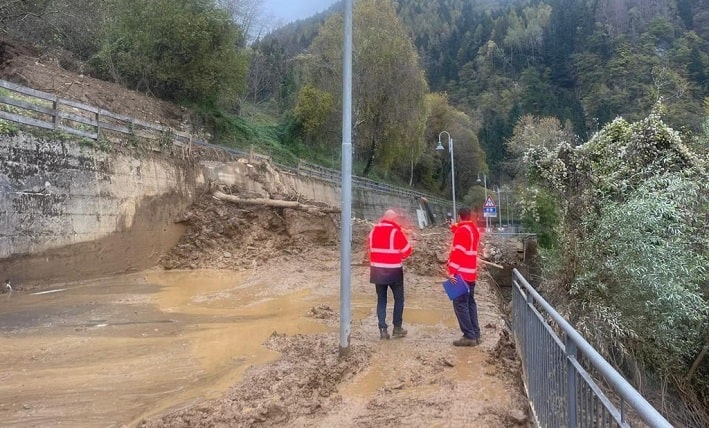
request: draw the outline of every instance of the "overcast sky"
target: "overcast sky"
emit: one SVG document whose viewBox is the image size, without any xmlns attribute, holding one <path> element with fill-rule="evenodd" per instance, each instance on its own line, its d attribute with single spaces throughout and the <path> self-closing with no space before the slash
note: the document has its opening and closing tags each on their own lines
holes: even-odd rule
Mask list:
<svg viewBox="0 0 709 428">
<path fill-rule="evenodd" d="M 309 17 L 317 13 L 325 10 L 338 0 L 263 0 L 263 9 L 266 16 L 273 16 L 285 23 L 289 23 L 301 19 Z"/>
</svg>

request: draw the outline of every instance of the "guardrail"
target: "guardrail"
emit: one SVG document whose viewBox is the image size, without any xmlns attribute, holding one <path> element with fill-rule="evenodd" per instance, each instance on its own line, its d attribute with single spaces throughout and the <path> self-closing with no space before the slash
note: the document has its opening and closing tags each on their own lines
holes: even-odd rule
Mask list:
<svg viewBox="0 0 709 428">
<path fill-rule="evenodd" d="M 353 186 L 380 191 L 400 196 L 413 198 L 424 197 L 430 202 L 441 205 L 445 205 L 450 204 L 450 201 L 446 201 L 442 199 L 433 197 L 422 193 L 381 183 L 371 179 L 356 176 L 352 176 L 352 180 Z M 341 174 L 339 170 L 332 169 L 328 168 L 301 160 L 294 171 L 300 174 L 305 174 L 338 184 L 341 180 Z"/>
<path fill-rule="evenodd" d="M 671 427 L 672 425 L 627 382 L 575 329 L 544 300 L 519 272 L 516 268 L 513 272 L 513 328 L 517 346 L 523 364 L 525 385 L 538 425 L 542 427 L 576 427 L 580 426 L 601 427 L 611 426 L 630 427 L 629 415 L 634 415 L 651 427 Z M 604 393 L 597 382 L 599 378 L 612 392 L 611 399 Z"/>
<path fill-rule="evenodd" d="M 18 94 L 17 98 L 0 94 L 0 118 L 25 125 L 56 131 L 60 131 L 97 141 L 108 133 L 115 133 L 143 138 L 168 140 L 172 143 L 187 143 L 222 151 L 236 157 L 249 159 L 260 158 L 270 159 L 270 157 L 250 151 L 246 152 L 227 147 L 211 144 L 190 134 L 157 124 L 147 122 L 81 103 L 60 98 L 55 95 L 29 88 L 0 79 L 0 87 Z M 425 197 L 432 203 L 444 206 L 450 202 L 414 191 L 376 182 L 370 179 L 352 176 L 353 186 L 411 198 Z M 327 168 L 301 160 L 296 168 L 272 162 L 275 167 L 301 175 L 317 178 L 337 184 L 341 182 L 341 171 Z"/>
</svg>

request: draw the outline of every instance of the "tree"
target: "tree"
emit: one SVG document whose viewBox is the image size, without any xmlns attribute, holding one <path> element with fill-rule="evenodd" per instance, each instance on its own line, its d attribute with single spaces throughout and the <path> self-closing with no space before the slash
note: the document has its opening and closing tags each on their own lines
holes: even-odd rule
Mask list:
<svg viewBox="0 0 709 428">
<path fill-rule="evenodd" d="M 425 97 L 427 86 L 423 73 L 418 64 L 418 57 L 411 41 L 396 15 L 391 2 L 384 0 L 364 0 L 357 2 L 354 12 L 353 37 L 354 41 L 353 62 L 353 131 L 356 157 L 365 164 L 361 175 L 367 176 L 375 166 L 386 172 L 399 159 L 413 156 L 416 160 L 423 150 L 422 136 L 425 123 Z M 311 82 L 320 89 L 330 93 L 334 99 L 341 99 L 343 25 L 341 16 L 333 16 L 323 26 L 320 33 L 311 46 Z M 339 110 L 333 113 L 339 115 Z"/>
<path fill-rule="evenodd" d="M 106 5 L 106 28 L 100 53 L 96 58 L 96 64 L 106 75 L 132 88 L 145 90 L 164 98 L 175 100 L 185 99 L 207 103 L 221 101 L 233 102 L 245 86 L 246 58 L 239 46 L 243 46 L 243 33 L 233 22 L 227 12 L 216 7 L 213 0 L 113 0 Z"/>
<path fill-rule="evenodd" d="M 537 117 L 528 114 L 521 117 L 517 122 L 514 128 L 512 136 L 505 141 L 507 152 L 511 155 L 506 165 L 506 171 L 511 179 L 515 179 L 520 171 L 524 168 L 523 158 L 528 149 L 542 147 L 548 150 L 561 144 L 567 143 L 574 146 L 577 138 L 573 133 L 570 125 L 563 127 L 557 118 L 551 117 Z"/>
<path fill-rule="evenodd" d="M 256 41 L 251 47 L 249 54 L 249 67 L 247 80 L 248 80 L 246 95 L 252 103 L 259 103 L 267 100 L 280 101 L 280 95 L 279 90 L 288 73 L 288 62 L 283 48 L 275 37 L 270 39 Z"/>
<path fill-rule="evenodd" d="M 236 25 L 241 28 L 246 38 L 250 41 L 257 40 L 265 30 L 267 26 L 263 20 L 262 4 L 263 0 L 216 0 L 216 5 L 220 8 L 226 10 Z"/>
<path fill-rule="evenodd" d="M 325 124 L 334 109 L 334 101 L 331 94 L 320 90 L 310 85 L 306 85 L 299 92 L 293 113 L 296 120 L 298 121 L 304 132 L 306 137 L 312 138 L 316 138 L 318 133 Z"/>
</svg>

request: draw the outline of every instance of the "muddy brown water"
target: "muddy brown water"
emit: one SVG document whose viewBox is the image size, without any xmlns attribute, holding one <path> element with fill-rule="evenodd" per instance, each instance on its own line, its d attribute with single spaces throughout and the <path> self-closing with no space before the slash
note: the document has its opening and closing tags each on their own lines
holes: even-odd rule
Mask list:
<svg viewBox="0 0 709 428">
<path fill-rule="evenodd" d="M 262 344 L 274 330 L 286 334 L 320 333 L 330 328 L 306 316 L 310 308 L 325 303 L 337 309 L 336 297 L 319 295 L 308 289 L 300 289 L 280 295 L 265 295 L 261 292 L 271 285 L 244 272 L 202 271 L 148 271 L 102 279 L 60 285 L 44 292 L 0 294 L 0 426 L 133 426 L 140 420 L 177 406 L 186 405 L 200 399 L 219 397 L 240 379 L 247 368 L 275 360 L 279 354 L 264 348 Z M 382 366 L 375 364 L 365 377 L 348 387 L 347 393 L 362 397 L 382 386 Z M 441 312 L 435 308 L 418 308 L 413 305 L 407 308 L 407 320 L 414 323 L 433 325 L 441 323 Z M 353 300 L 353 319 L 362 319 L 370 313 L 373 305 L 369 298 L 357 297 Z M 448 317 L 446 324 L 453 328 L 455 318 Z"/>
<path fill-rule="evenodd" d="M 288 334 L 321 332 L 327 327 L 303 316 L 314 303 L 308 300 L 309 290 L 304 290 L 265 299 L 253 290 L 266 285 L 250 281 L 248 274 L 215 271 L 163 272 L 154 271 L 65 285 L 41 293 L 0 295 L 0 426 L 121 426 L 178 404 L 201 398 L 216 398 L 234 384 L 248 367 L 278 358 L 278 354 L 260 345 L 274 330 Z"/>
</svg>

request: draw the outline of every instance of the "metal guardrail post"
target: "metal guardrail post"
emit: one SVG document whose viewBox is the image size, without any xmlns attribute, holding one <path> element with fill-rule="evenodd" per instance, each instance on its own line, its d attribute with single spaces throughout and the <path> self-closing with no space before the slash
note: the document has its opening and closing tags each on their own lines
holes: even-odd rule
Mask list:
<svg viewBox="0 0 709 428">
<path fill-rule="evenodd" d="M 575 428 L 577 425 L 577 402 L 576 404 L 577 392 L 576 371 L 572 359 L 577 360 L 578 353 L 576 345 L 571 338 L 567 336 L 565 342 L 566 367 L 567 395 L 566 399 L 567 403 L 567 415 L 568 419 L 567 423 L 569 428 Z"/>
</svg>

